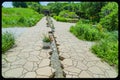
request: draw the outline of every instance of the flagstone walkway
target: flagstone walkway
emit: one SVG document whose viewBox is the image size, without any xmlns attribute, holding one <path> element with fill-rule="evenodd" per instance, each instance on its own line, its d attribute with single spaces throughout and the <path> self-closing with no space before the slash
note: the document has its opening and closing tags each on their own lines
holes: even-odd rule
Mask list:
<svg viewBox="0 0 120 80">
<path fill-rule="evenodd" d="M 5 55 L 1 57 L 6 57 L 6 58 L 8 62 L 6 62 L 3 58 L 2 61 L 2 76 L 5 78 L 48 78 L 53 77 L 53 73 L 56 71 L 51 67 L 50 66 L 50 57 L 49 52 L 52 50 L 48 49 L 46 50 L 42 49 L 42 42 L 43 34 L 47 33 L 51 30 L 47 27 L 46 26 L 46 17 L 44 17 L 33 27 L 30 28 L 23 33 L 16 41 L 16 47 L 15 47 L 11 49 L 6 52 L 6 55 Z M 98 58 L 88 49 L 95 43 L 86 41 L 79 40 L 73 35 L 69 32 L 69 29 L 71 25 L 75 25 L 74 23 L 70 23 L 58 22 L 52 19 L 55 27 L 55 33 L 56 39 L 58 44 L 60 44 L 58 47 L 60 52 L 59 55 L 60 56 L 64 58 L 61 62 L 61 65 L 62 63 L 64 69 L 63 70 L 66 74 L 66 78 L 114 78 L 118 75 L 114 69 L 106 63 L 105 62 L 101 62 L 100 58 Z"/>
</svg>

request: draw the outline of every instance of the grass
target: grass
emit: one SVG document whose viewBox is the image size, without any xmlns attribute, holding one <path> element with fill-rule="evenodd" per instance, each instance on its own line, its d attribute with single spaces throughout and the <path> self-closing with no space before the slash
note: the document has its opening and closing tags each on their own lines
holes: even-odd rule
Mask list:
<svg viewBox="0 0 120 80">
<path fill-rule="evenodd" d="M 4 53 L 9 49 L 15 44 L 15 39 L 12 33 L 6 32 L 2 34 L 2 53 Z"/>
<path fill-rule="evenodd" d="M 110 32 L 108 37 L 104 38 L 106 39 L 101 39 L 98 43 L 93 46 L 92 45 L 92 49 L 91 47 L 93 53 L 97 54 L 97 56 L 101 58 L 105 61 L 109 63 L 111 65 L 116 67 L 117 69 L 118 67 L 118 32 L 116 31 L 112 32 Z"/>
<path fill-rule="evenodd" d="M 71 26 L 70 31 L 72 33 L 79 39 L 90 41 L 94 41 L 97 43 L 91 47 L 92 52 L 94 53 L 103 60 L 110 64 L 112 66 L 116 67 L 117 70 L 118 68 L 118 31 L 114 31 L 110 32 L 106 29 L 102 28 L 103 27 L 99 24 L 95 26 L 92 26 L 92 23 L 87 20 L 88 21 L 82 20 L 80 20 L 75 26 Z"/>
<path fill-rule="evenodd" d="M 30 27 L 36 24 L 43 16 L 44 15 L 40 14 L 33 10 L 28 8 L 2 8 L 2 27 L 6 27 L 4 28 L 9 27 L 16 27 L 14 26 L 21 27 Z"/>
</svg>

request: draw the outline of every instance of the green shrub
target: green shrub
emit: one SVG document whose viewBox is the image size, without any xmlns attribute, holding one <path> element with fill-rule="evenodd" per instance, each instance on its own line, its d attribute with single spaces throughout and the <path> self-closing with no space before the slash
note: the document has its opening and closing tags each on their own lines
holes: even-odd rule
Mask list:
<svg viewBox="0 0 120 80">
<path fill-rule="evenodd" d="M 81 20 L 75 25 L 77 26 L 73 26 L 70 28 L 70 32 L 72 32 L 75 36 L 79 38 L 79 39 L 92 41 L 99 40 L 101 38 L 102 34 L 102 31 L 101 33 L 95 28 L 90 24 L 83 24 L 87 22 L 82 22 Z"/>
<path fill-rule="evenodd" d="M 53 16 L 57 16 L 57 14 L 55 13 L 51 13 L 52 18 Z"/>
<path fill-rule="evenodd" d="M 9 49 L 14 45 L 15 41 L 15 39 L 12 33 L 5 32 L 7 33 L 3 33 L 2 36 L 2 53 L 3 53 Z"/>
<path fill-rule="evenodd" d="M 77 18 L 78 17 L 76 13 L 75 12 L 71 12 L 67 10 L 63 10 L 65 11 L 61 11 L 59 14 L 60 17 L 71 18 Z"/>
<path fill-rule="evenodd" d="M 50 42 L 50 40 L 49 36 L 48 36 L 44 34 L 43 41 L 44 42 Z"/>
<path fill-rule="evenodd" d="M 116 66 L 117 68 L 118 64 L 118 31 L 113 31 L 115 32 L 109 32 L 108 36 L 109 34 L 109 36 L 105 38 L 100 40 L 98 43 L 93 46 L 92 47 L 92 52 L 96 54 L 97 54 L 97 56 L 101 58 L 107 62 L 111 65 Z"/>
<path fill-rule="evenodd" d="M 23 23 L 27 22 L 25 21 L 27 20 L 23 17 L 20 17 L 19 21 L 18 19 L 18 22 Z"/>
<path fill-rule="evenodd" d="M 115 2 L 109 2 L 106 6 L 101 9 L 100 17 L 101 15 L 100 24 L 104 27 L 102 28 L 106 28 L 109 32 L 110 31 L 118 30 L 118 4 Z"/>
<path fill-rule="evenodd" d="M 63 17 L 58 16 L 54 16 L 53 18 L 58 21 L 65 22 L 67 22 L 67 19 Z"/>
</svg>

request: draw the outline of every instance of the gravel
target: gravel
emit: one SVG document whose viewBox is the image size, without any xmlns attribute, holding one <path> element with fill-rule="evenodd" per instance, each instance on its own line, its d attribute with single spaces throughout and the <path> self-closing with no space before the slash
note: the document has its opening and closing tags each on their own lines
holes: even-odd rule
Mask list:
<svg viewBox="0 0 120 80">
<path fill-rule="evenodd" d="M 2 28 L 2 34 L 7 31 L 14 34 L 15 38 L 17 38 L 24 32 L 29 28 L 21 28 L 15 27 L 13 28 Z"/>
</svg>

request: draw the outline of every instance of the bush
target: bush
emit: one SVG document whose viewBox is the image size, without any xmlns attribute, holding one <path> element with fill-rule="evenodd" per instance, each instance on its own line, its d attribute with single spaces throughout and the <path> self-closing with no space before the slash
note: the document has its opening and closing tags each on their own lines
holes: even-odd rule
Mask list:
<svg viewBox="0 0 120 80">
<path fill-rule="evenodd" d="M 96 54 L 97 54 L 97 56 L 101 58 L 107 62 L 111 65 L 116 66 L 117 68 L 118 64 L 118 31 L 113 31 L 115 32 L 109 32 L 108 36 L 109 34 L 109 36 L 105 38 L 100 40 L 96 45 L 92 46 L 92 52 Z"/>
<path fill-rule="evenodd" d="M 54 16 L 53 18 L 58 21 L 67 22 L 67 19 L 59 16 Z"/>
<path fill-rule="evenodd" d="M 55 13 L 51 13 L 52 18 L 53 16 L 57 16 L 57 14 Z"/>
<path fill-rule="evenodd" d="M 104 27 L 102 28 L 106 28 L 109 32 L 110 31 L 118 30 L 118 4 L 115 2 L 109 2 L 106 6 L 101 9 L 100 17 L 101 15 L 100 24 Z"/>
<path fill-rule="evenodd" d="M 3 33 L 2 36 L 2 53 L 3 53 L 9 49 L 13 46 L 15 42 L 15 38 L 14 38 L 13 34 L 6 32 L 7 33 Z"/>
<path fill-rule="evenodd" d="M 59 14 L 60 17 L 71 18 L 77 18 L 78 17 L 76 13 L 74 12 L 70 12 L 67 10 L 63 10 L 65 11 L 61 11 Z"/>
<path fill-rule="evenodd" d="M 103 33 L 101 33 L 95 28 L 90 24 L 84 24 L 87 22 L 83 22 L 81 19 L 76 25 L 77 26 L 73 26 L 70 28 L 70 32 L 72 32 L 75 36 L 79 38 L 79 39 L 92 41 L 99 40 L 101 38 L 102 34 Z"/>
</svg>

